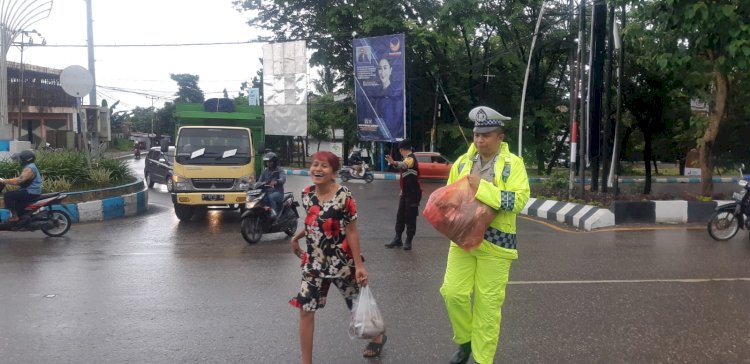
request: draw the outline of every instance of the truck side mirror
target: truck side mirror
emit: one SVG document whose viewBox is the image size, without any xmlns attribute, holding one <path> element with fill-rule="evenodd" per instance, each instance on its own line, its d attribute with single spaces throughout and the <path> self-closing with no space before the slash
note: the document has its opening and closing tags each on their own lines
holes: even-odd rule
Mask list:
<svg viewBox="0 0 750 364">
<path fill-rule="evenodd" d="M 265 154 L 265 143 L 263 142 L 259 142 L 257 146 L 257 155 L 261 155 L 261 156 Z"/>
<path fill-rule="evenodd" d="M 162 153 L 167 153 L 168 151 L 169 144 L 167 140 L 164 139 L 160 141 L 160 149 Z"/>
</svg>

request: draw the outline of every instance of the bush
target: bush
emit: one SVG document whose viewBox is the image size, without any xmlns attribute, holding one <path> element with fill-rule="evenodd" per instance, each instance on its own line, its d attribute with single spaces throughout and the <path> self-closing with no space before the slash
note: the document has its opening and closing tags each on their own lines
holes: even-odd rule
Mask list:
<svg viewBox="0 0 750 364">
<path fill-rule="evenodd" d="M 65 177 L 54 178 L 44 179 L 43 184 L 43 193 L 60 192 L 70 191 L 72 189 L 73 185 L 72 181 L 71 181 Z"/>
<path fill-rule="evenodd" d="M 44 179 L 51 179 L 64 177 L 74 184 L 84 182 L 87 178 L 88 165 L 84 154 L 76 151 L 36 151 L 37 158 L 36 163 Z"/>
<path fill-rule="evenodd" d="M 112 172 L 106 169 L 102 168 L 96 168 L 88 170 L 88 181 L 95 185 L 100 186 L 108 184 L 111 178 Z"/>
<path fill-rule="evenodd" d="M 125 161 L 109 159 L 104 159 L 92 164 L 90 169 L 85 154 L 77 151 L 36 151 L 36 162 L 43 179 L 43 189 L 44 193 L 83 190 L 101 187 L 107 187 L 133 180 L 133 176 Z M 18 176 L 21 172 L 21 168 L 17 160 L 7 159 L 0 159 L 0 177 L 11 178 Z M 9 191 L 13 189 L 12 185 L 8 187 Z"/>
<path fill-rule="evenodd" d="M 97 168 L 104 169 L 111 172 L 111 179 L 114 181 L 123 181 L 128 179 L 132 177 L 132 173 L 124 160 L 110 159 L 101 159 L 97 164 Z"/>
<path fill-rule="evenodd" d="M 556 171 L 551 173 L 548 179 L 543 182 L 544 187 L 551 189 L 567 190 L 569 186 L 569 173 L 564 171 Z"/>
</svg>

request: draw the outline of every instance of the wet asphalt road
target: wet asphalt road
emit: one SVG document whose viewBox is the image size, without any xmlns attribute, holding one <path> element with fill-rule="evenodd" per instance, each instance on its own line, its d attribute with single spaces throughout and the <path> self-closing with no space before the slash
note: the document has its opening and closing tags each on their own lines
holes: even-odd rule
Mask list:
<svg viewBox="0 0 750 364">
<path fill-rule="evenodd" d="M 64 238 L 46 238 L 40 233 L 0 233 L 0 363 L 298 363 L 297 311 L 286 303 L 299 286 L 299 264 L 283 234 L 271 234 L 254 246 L 241 239 L 237 212 L 211 212 L 201 221 L 178 223 L 163 185 L 150 192 L 150 209 L 147 215 L 108 222 L 75 225 Z M 513 265 L 503 313 L 503 329 L 495 362 L 509 363 L 750 362 L 750 240 L 744 231 L 727 243 L 713 242 L 701 227 L 579 233 L 522 218 L 518 220 L 520 259 Z M 449 244 L 420 217 L 414 251 L 407 252 L 382 248 L 392 237 L 398 183 L 377 180 L 371 184 L 348 183 L 358 201 L 362 242 L 372 287 L 387 324 L 389 340 L 380 359 L 368 360 L 361 357 L 364 342 L 347 338 L 347 308 L 337 291 L 332 291 L 328 306 L 316 313 L 315 363 L 446 363 L 454 350 L 450 328 L 439 291 Z M 289 177 L 287 191 L 298 191 L 309 182 L 307 177 Z M 426 182 L 425 189 L 429 193 L 442 184 Z"/>
</svg>

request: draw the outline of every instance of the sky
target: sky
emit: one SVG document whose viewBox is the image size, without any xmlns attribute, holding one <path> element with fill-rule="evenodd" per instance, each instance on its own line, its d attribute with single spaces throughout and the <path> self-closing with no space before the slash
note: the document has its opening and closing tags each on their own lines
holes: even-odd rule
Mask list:
<svg viewBox="0 0 750 364">
<path fill-rule="evenodd" d="M 220 97 L 225 87 L 231 97 L 237 96 L 242 82 L 251 80 L 259 69 L 263 43 L 166 47 L 104 47 L 110 45 L 138 45 L 204 43 L 231 43 L 255 40 L 260 33 L 245 23 L 251 14 L 236 11 L 229 0 L 92 0 L 95 65 L 98 103 L 107 98 L 109 105 L 120 99 L 117 110 L 127 110 L 136 107 L 160 107 L 175 97 L 177 86 L 170 78 L 170 73 L 186 73 L 200 76 L 199 85 L 207 98 Z M 54 0 L 49 17 L 29 26 L 27 30 L 36 29 L 46 40 L 47 46 L 23 47 L 23 63 L 59 69 L 74 65 L 88 68 L 86 0 Z M 21 62 L 21 48 L 15 45 L 8 53 L 8 61 Z M 32 34 L 34 44 L 41 44 L 40 38 Z M 86 96 L 82 102 L 87 105 L 90 100 Z"/>
</svg>

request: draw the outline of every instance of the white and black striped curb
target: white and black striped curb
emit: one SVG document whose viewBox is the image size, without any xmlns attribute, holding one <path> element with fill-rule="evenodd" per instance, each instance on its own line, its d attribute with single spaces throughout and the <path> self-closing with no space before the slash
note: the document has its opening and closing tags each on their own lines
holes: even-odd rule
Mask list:
<svg viewBox="0 0 750 364">
<path fill-rule="evenodd" d="M 533 216 L 566 224 L 586 231 L 615 225 L 615 214 L 610 210 L 593 206 L 552 200 L 542 200 L 534 198 L 530 198 L 521 213 L 526 215 Z"/>
<path fill-rule="evenodd" d="M 672 201 L 615 201 L 612 205 L 612 209 L 615 215 L 615 220 L 616 224 L 634 223 L 658 224 L 704 223 L 708 221 L 715 211 L 716 207 L 733 202 L 720 200 L 706 202 L 698 201 L 674 200 Z"/>
</svg>

